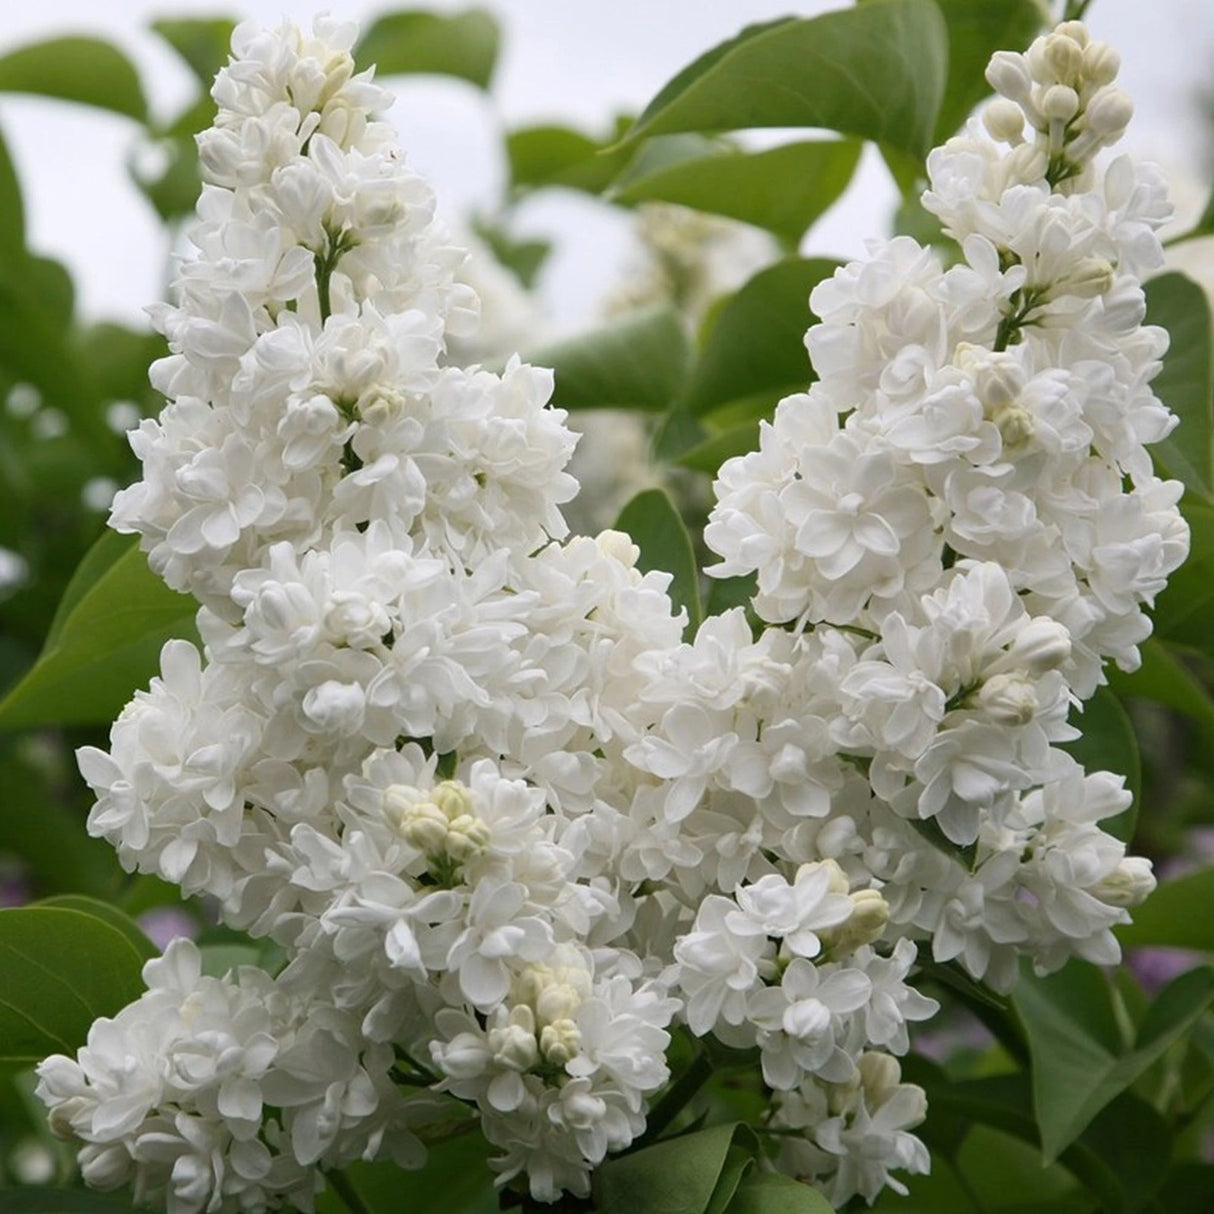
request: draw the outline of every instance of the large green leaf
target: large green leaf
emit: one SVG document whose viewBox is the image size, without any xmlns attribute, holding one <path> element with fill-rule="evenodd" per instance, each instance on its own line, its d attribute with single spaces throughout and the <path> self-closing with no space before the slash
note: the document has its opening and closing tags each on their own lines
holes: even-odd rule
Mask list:
<svg viewBox="0 0 1214 1214">
<path fill-rule="evenodd" d="M 113 111 L 142 121 L 146 118 L 147 106 L 136 70 L 124 54 L 109 42 L 91 37 L 67 36 L 23 46 L 0 57 L 0 91 L 31 93 L 85 104 Z"/>
<path fill-rule="evenodd" d="M 659 306 L 632 313 L 605 326 L 529 353 L 528 361 L 534 365 L 551 367 L 555 372 L 554 405 L 570 410 L 619 407 L 662 412 L 681 391 L 690 349 L 679 314 L 671 307 Z"/>
<path fill-rule="evenodd" d="M 612 200 L 629 204 L 652 200 L 671 202 L 740 220 L 769 230 L 789 244 L 796 244 L 809 226 L 837 200 L 852 178 L 862 144 L 853 140 L 819 140 L 787 144 L 767 151 L 751 152 L 733 149 L 679 161 L 644 172 L 628 169 L 613 186 Z"/>
<path fill-rule="evenodd" d="M 788 258 L 760 271 L 725 302 L 701 339 L 701 349 L 682 403 L 693 414 L 702 415 L 741 398 L 761 398 L 771 405 L 788 393 L 805 390 L 814 377 L 804 344 L 805 331 L 815 319 L 809 309 L 808 296 L 816 284 L 833 273 L 839 263 L 824 259 Z"/>
<path fill-rule="evenodd" d="M 159 955 L 159 951 L 134 920 L 112 904 L 95 898 L 74 894 L 63 894 L 43 899 L 36 903 L 37 907 L 50 907 L 77 911 L 101 920 L 122 933 L 143 962 Z"/>
<path fill-rule="evenodd" d="M 512 191 L 518 192 L 548 186 L 559 186 L 600 194 L 626 166 L 633 156 L 631 149 L 604 150 L 622 136 L 628 124 L 621 120 L 610 138 L 599 140 L 573 129 L 557 125 L 537 125 L 510 131 L 505 139 Z"/>
<path fill-rule="evenodd" d="M 752 28 L 710 51 L 677 75 L 648 105 L 626 138 L 630 143 L 643 136 L 682 131 L 715 131 L 762 127 L 820 127 L 880 142 L 920 159 L 931 146 L 944 89 L 947 66 L 947 32 L 938 7 L 929 0 L 879 0 L 873 3 L 804 20 L 783 20 Z"/>
<path fill-rule="evenodd" d="M 140 975 L 144 958 L 124 933 L 110 923 L 76 909 L 37 906 L 0 910 L 0 967 L 5 979 L 0 991 L 0 1061 L 29 1065 L 54 1052 L 72 1053 L 83 1044 L 93 1020 L 113 1014 L 140 996 L 143 986 Z"/>
<path fill-rule="evenodd" d="M 1160 276 L 1145 284 L 1148 322 L 1164 326 L 1172 336 L 1162 369 L 1151 385 L 1158 396 L 1180 419 L 1180 423 L 1169 437 L 1152 448 L 1159 468 L 1183 481 L 1188 489 L 1210 500 L 1214 483 L 1214 386 L 1211 347 L 1211 310 L 1204 290 L 1182 273 L 1172 272 Z"/>
<path fill-rule="evenodd" d="M 698 579 L 698 568 L 690 537 L 682 519 L 669 496 L 662 489 L 649 489 L 637 494 L 623 509 L 616 522 L 616 528 L 629 534 L 642 551 L 637 566 L 644 572 L 655 570 L 670 572 L 673 576 L 669 593 L 676 607 L 685 607 L 688 614 L 690 632 L 693 636 L 702 618 Z"/>
<path fill-rule="evenodd" d="M 1127 790 L 1132 794 L 1133 802 L 1126 811 L 1102 823 L 1101 827 L 1127 843 L 1133 836 L 1139 810 L 1141 791 L 1141 760 L 1137 737 L 1132 724 L 1117 696 L 1107 688 L 1101 687 L 1083 706 L 1082 713 L 1075 713 L 1071 722 L 1082 731 L 1081 736 L 1063 747 L 1090 772 L 1104 770 L 1125 776 Z"/>
<path fill-rule="evenodd" d="M 756 419 L 729 428 L 704 440 L 677 457 L 675 462 L 682 466 L 715 476 L 724 462 L 728 459 L 758 449 L 759 423 Z"/>
<path fill-rule="evenodd" d="M 0 263 L 12 263 L 25 259 L 25 229 L 23 200 L 19 181 L 6 141 L 0 137 Z"/>
<path fill-rule="evenodd" d="M 85 560 L 92 582 L 77 579 L 66 591 L 72 607 L 53 621 L 52 636 L 32 669 L 0 703 L 0 729 L 22 728 L 53 723 L 98 723 L 111 722 L 136 689 L 145 685 L 158 669 L 159 652 L 165 641 L 174 637 L 194 637 L 195 600 L 171 591 L 148 568 L 146 559 L 133 540 L 127 540 L 123 552 L 107 564 L 90 554 Z M 105 536 L 99 542 L 108 558 L 122 545 Z"/>
<path fill-rule="evenodd" d="M 1133 911 L 1133 921 L 1118 928 L 1116 934 L 1124 946 L 1159 946 L 1214 951 L 1214 875 L 1214 868 L 1204 868 L 1198 871 L 1161 883 L 1142 905 Z"/>
<path fill-rule="evenodd" d="M 1061 1153 L 1061 1163 L 1099 1199 L 1101 1214 L 1128 1214 L 1140 1210 L 1160 1183 L 1169 1157 L 1170 1141 L 1166 1125 L 1156 1110 L 1129 1092 L 1123 1092 L 1100 1113 L 1084 1133 Z M 928 1089 L 929 1118 L 933 1109 L 998 1129 L 1036 1146 L 1040 1141 L 1039 1129 L 1033 1112 L 1028 1077 L 1020 1073 L 958 1082 Z M 1017 1214 L 1030 1214 L 1038 1208 L 1034 1202 L 1020 1208 Z M 1012 1214 L 1013 1206 L 999 1214 Z"/>
<path fill-rule="evenodd" d="M 361 68 L 375 64 L 379 76 L 419 73 L 443 74 L 466 80 L 483 88 L 488 88 L 496 63 L 500 39 L 497 22 L 487 10 L 469 9 L 462 12 L 440 14 L 426 11 L 401 11 L 382 16 L 371 24 L 355 49 L 355 57 Z"/>
<path fill-rule="evenodd" d="M 731 1123 L 664 1140 L 629 1154 L 607 1160 L 593 1175 L 598 1214 L 705 1214 L 709 1209 L 736 1138 L 743 1129 Z M 730 1169 L 732 1183 L 737 1184 L 737 1175 Z"/>
<path fill-rule="evenodd" d="M 1142 663 L 1138 671 L 1128 675 L 1116 670 L 1110 670 L 1110 684 L 1120 696 L 1137 696 L 1151 700 L 1186 716 L 1196 725 L 1207 745 L 1214 748 L 1214 700 L 1205 686 L 1185 665 L 1175 648 L 1151 637 L 1140 646 Z"/>
<path fill-rule="evenodd" d="M 1048 1162 L 1057 1158 L 1113 1099 L 1117 1097 L 1194 1024 L 1214 999 L 1214 969 L 1200 969 L 1184 974 L 1161 993 L 1140 1028 L 1132 1049 L 1121 1050 L 1105 979 L 1096 968 L 1074 960 L 1059 973 L 1042 979 L 1025 972 L 1012 997 L 1027 1034 L 1032 1059 L 1033 1099 L 1043 1152 Z"/>
<path fill-rule="evenodd" d="M 159 19 L 151 22 L 151 29 L 167 42 L 192 70 L 204 88 L 209 89 L 219 69 L 227 63 L 232 33 L 236 25 L 230 18 L 197 18 Z"/>
<path fill-rule="evenodd" d="M 1187 561 L 1171 575 L 1167 586 L 1157 599 L 1154 614 L 1156 638 L 1189 646 L 1214 657 L 1214 630 L 1208 625 L 1214 611 L 1214 508 L 1191 494 L 1182 499 L 1182 509 L 1190 528 L 1190 551 Z"/>
<path fill-rule="evenodd" d="M 81 1190 L 61 1190 L 37 1187 L 0 1189 L 0 1209 L 7 1214 L 137 1214 L 136 1207 L 124 1200 L 110 1195 Z"/>
<path fill-rule="evenodd" d="M 832 1214 L 832 1208 L 823 1195 L 807 1185 L 782 1174 L 753 1170 L 742 1179 L 730 1204 L 726 1207 L 728 1214 Z"/>
<path fill-rule="evenodd" d="M 1043 10 L 1035 0 L 937 0 L 945 18 L 948 34 L 948 67 L 947 86 L 937 122 L 933 143 L 942 143 L 960 127 L 971 110 L 992 91 L 985 79 L 985 69 L 993 53 L 999 50 L 1018 51 L 1025 48 L 1043 25 Z"/>
<path fill-rule="evenodd" d="M 429 1145 L 427 1163 L 421 1171 L 405 1171 L 391 1161 L 376 1163 L 355 1163 L 344 1170 L 337 1183 L 357 1201 L 368 1214 L 402 1214 L 406 1211 L 426 1211 L 441 1207 L 443 1214 L 497 1214 L 500 1208 L 487 1160 L 495 1152 L 479 1132 L 473 1131 Z M 317 1199 L 318 1214 L 350 1214 L 350 1207 L 330 1187 Z"/>
</svg>

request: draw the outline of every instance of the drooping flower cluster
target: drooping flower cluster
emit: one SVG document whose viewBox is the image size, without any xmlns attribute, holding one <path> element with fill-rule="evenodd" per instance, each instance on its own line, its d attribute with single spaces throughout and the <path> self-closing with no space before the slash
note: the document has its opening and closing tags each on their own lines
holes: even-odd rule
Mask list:
<svg viewBox="0 0 1214 1214">
<path fill-rule="evenodd" d="M 1173 486 L 1155 481 L 1142 445 L 1170 425 L 1148 388 L 1163 338 L 1142 326 L 1139 282 L 1163 207 L 1153 183 L 1119 161 L 1103 177 L 1088 163 L 1108 102 L 1108 57 L 1071 24 L 993 73 L 1025 69 L 1035 152 L 1001 157 L 976 127 L 932 157 L 929 202 L 964 245 L 966 263 L 945 272 L 933 253 L 898 239 L 817 289 L 809 343 L 820 382 L 782 404 L 757 453 L 725 466 L 708 535 L 724 573 L 758 572 L 758 637 L 740 609 L 709 619 L 686 641 L 663 573 L 641 573 L 627 535 L 564 538 L 572 436 L 548 401 L 551 374 L 512 359 L 501 374 L 449 365 L 447 337 L 469 338 L 475 307 L 422 184 L 373 114 L 387 99 L 350 57 L 354 28 L 320 21 L 313 35 L 239 27 L 214 91 L 219 117 L 199 143 L 207 184 L 175 303 L 156 312 L 173 352 L 152 371 L 170 405 L 132 437 L 145 475 L 114 502 L 113 526 L 138 533 L 154 570 L 198 598 L 202 651 L 184 640 L 165 646 L 161 675 L 78 760 L 97 798 L 89 829 L 114 844 L 124 865 L 213 897 L 225 922 L 286 950 L 283 971 L 203 976 L 194 946 L 180 941 L 146 970 L 147 996 L 95 1029 L 77 1059 L 47 1059 L 39 1087 L 57 1130 L 81 1139 L 85 1177 L 185 1214 L 311 1206 L 323 1169 L 383 1156 L 416 1167 L 430 1129 L 469 1109 L 498 1153 L 497 1176 L 545 1201 L 588 1192 L 591 1170 L 637 1140 L 666 1081 L 671 1025 L 755 1054 L 781 1147 L 768 1162 L 819 1185 L 838 1203 L 900 1184 L 890 1170 L 925 1171 L 922 1090 L 901 1082 L 897 1057 L 936 1005 L 912 986 L 919 942 L 1005 989 L 1021 953 L 1048 970 L 1075 954 L 1106 961 L 1117 949 L 1109 930 L 1151 886 L 1150 868 L 1097 825 L 1129 804 L 1118 777 L 1084 771 L 1061 750 L 1074 698 L 1092 694 L 1107 656 L 1130 665 L 1148 626 L 1141 611 L 1186 549 Z M 1038 86 L 1064 63 L 1079 107 L 1057 135 Z"/>
</svg>

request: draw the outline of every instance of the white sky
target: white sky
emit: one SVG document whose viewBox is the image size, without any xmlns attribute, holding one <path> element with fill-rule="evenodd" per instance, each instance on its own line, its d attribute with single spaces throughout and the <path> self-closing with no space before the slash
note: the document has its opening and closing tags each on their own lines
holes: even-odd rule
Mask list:
<svg viewBox="0 0 1214 1214">
<path fill-rule="evenodd" d="M 488 0 L 504 27 L 505 41 L 491 106 L 471 86 L 431 79 L 403 83 L 394 116 L 411 163 L 431 179 L 446 213 L 456 216 L 475 206 L 491 206 L 502 181 L 496 126 L 555 119 L 590 128 L 604 128 L 613 111 L 639 109 L 669 77 L 696 55 L 751 22 L 791 12 L 808 15 L 839 5 L 834 0 L 539 0 Z M 31 245 L 68 262 L 86 315 L 133 319 L 162 291 L 167 249 L 158 222 L 125 175 L 137 128 L 119 116 L 5 94 L 0 97 L 0 123 L 23 180 Z M 1197 96 L 1214 56 L 1214 2 L 1202 0 L 1095 0 L 1087 18 L 1095 36 L 1114 42 L 1123 57 L 1122 84 L 1137 104 L 1130 149 L 1161 162 L 1173 176 L 1191 166 L 1175 192 L 1191 205 L 1202 191 L 1195 177 L 1204 135 L 1195 117 Z M 152 17 L 230 14 L 274 23 L 284 16 L 307 23 L 316 7 L 291 0 L 242 0 L 238 5 L 184 0 L 44 0 L 34 3 L 0 0 L 0 50 L 64 32 L 92 33 L 114 40 L 136 62 L 155 111 L 167 117 L 189 98 L 193 80 L 171 51 L 145 28 Z M 557 237 L 559 253 L 543 283 L 550 305 L 568 321 L 587 314 L 629 245 L 624 225 L 592 201 L 554 194 L 530 202 L 520 217 L 526 230 Z M 884 232 L 892 199 L 879 164 L 868 164 L 844 199 L 813 233 L 813 252 L 855 255 L 866 237 Z M 320 0 L 336 16 L 365 20 L 395 7 L 460 8 L 464 5 L 416 0 L 374 5 Z"/>
</svg>

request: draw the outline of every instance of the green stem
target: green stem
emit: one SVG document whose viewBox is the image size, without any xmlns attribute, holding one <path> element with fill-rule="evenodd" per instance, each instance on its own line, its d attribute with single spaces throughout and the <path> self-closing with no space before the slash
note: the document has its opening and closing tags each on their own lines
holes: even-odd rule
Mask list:
<svg viewBox="0 0 1214 1214">
<path fill-rule="evenodd" d="M 653 1141 L 661 1134 L 711 1077 L 714 1069 L 706 1051 L 701 1051 L 649 1113 L 646 1130 L 639 1145 Z"/>
<path fill-rule="evenodd" d="M 369 1210 L 342 1171 L 334 1171 L 325 1174 L 327 1179 L 351 1214 L 370 1214 Z"/>
</svg>

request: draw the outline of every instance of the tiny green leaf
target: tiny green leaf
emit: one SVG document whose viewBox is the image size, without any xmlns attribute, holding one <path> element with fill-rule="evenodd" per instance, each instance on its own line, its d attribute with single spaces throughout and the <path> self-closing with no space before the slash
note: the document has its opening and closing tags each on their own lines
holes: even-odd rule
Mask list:
<svg viewBox="0 0 1214 1214">
<path fill-rule="evenodd" d="M 124 54 L 109 42 L 91 37 L 67 36 L 23 46 L 0 57 L 0 91 L 31 93 L 102 108 L 143 121 L 147 114 L 147 106 L 136 70 Z"/>
<path fill-rule="evenodd" d="M 488 88 L 495 68 L 500 39 L 497 22 L 487 10 L 469 9 L 461 12 L 440 14 L 424 11 L 402 11 L 381 16 L 366 31 L 355 49 L 355 58 L 361 68 L 375 65 L 379 76 L 421 73 L 442 74 L 466 80 L 484 89 Z"/>
<path fill-rule="evenodd" d="M 650 489 L 637 494 L 624 508 L 617 519 L 616 528 L 629 534 L 642 551 L 637 566 L 643 572 L 655 570 L 671 573 L 673 577 L 669 593 L 676 608 L 685 607 L 688 613 L 690 632 L 693 636 L 702 618 L 697 565 L 691 540 L 682 519 L 669 496 L 662 489 Z"/>
<path fill-rule="evenodd" d="M 821 127 L 883 143 L 921 159 L 931 146 L 944 89 L 947 64 L 947 31 L 938 7 L 929 0 L 880 0 L 805 20 L 787 19 L 752 28 L 710 51 L 677 75 L 648 105 L 626 138 L 631 143 L 644 136 L 682 131 L 717 131 L 761 127 Z"/>
</svg>

